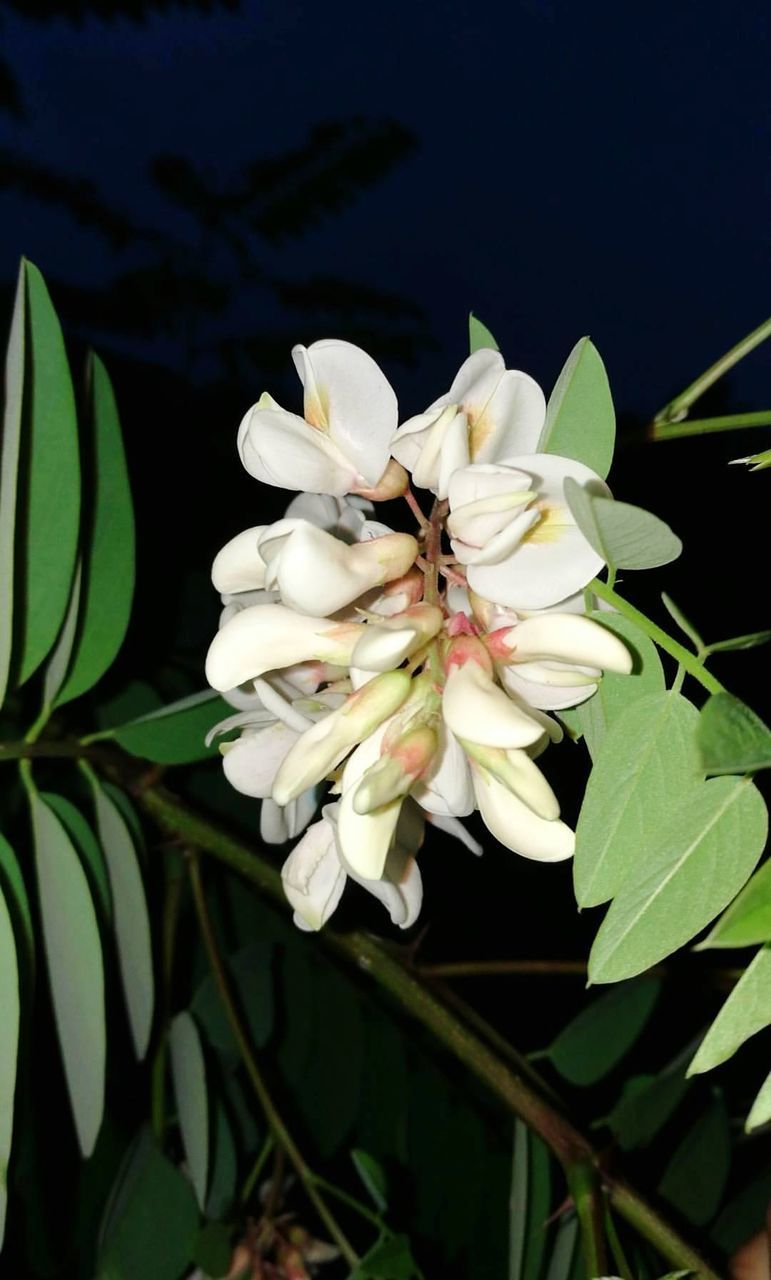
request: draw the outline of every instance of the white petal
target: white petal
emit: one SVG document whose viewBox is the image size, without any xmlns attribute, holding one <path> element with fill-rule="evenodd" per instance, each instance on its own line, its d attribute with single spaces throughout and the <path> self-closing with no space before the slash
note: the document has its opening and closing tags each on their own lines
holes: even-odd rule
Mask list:
<svg viewBox="0 0 771 1280">
<path fill-rule="evenodd" d="M 486 463 L 469 465 L 454 472 L 449 483 L 449 502 L 453 512 L 471 503 L 517 492 L 533 491 L 534 487 L 531 475 L 512 466 L 499 464 Z"/>
<path fill-rule="evenodd" d="M 238 435 L 238 448 L 242 463 L 248 472 L 257 479 L 277 487 L 314 493 L 343 495 L 356 485 L 359 475 L 356 465 L 322 432 L 309 425 L 304 419 L 278 408 L 262 408 L 258 403 L 243 418 Z"/>
<path fill-rule="evenodd" d="M 297 740 L 298 734 L 279 722 L 275 722 L 264 729 L 244 732 L 240 738 L 231 744 L 226 744 L 226 750 L 223 756 L 223 770 L 230 784 L 241 793 L 256 798 L 265 799 L 270 796 L 276 774 L 287 753 Z"/>
<path fill-rule="evenodd" d="M 485 671 L 476 662 L 468 661 L 463 666 L 453 667 L 447 677 L 442 704 L 445 722 L 455 735 L 488 746 L 508 748 L 522 748 L 538 740 L 542 732 L 541 727 L 513 702 Z"/>
<path fill-rule="evenodd" d="M 475 809 L 470 770 L 466 755 L 453 735 L 443 724 L 439 726 L 439 747 L 432 770 L 413 788 L 412 796 L 421 807 L 432 814 L 460 817 L 469 815 Z"/>
<path fill-rule="evenodd" d="M 563 861 L 573 855 L 575 843 L 574 832 L 560 820 L 547 821 L 536 815 L 531 809 L 493 778 L 486 770 L 474 766 L 473 773 L 474 789 L 482 818 L 489 830 L 505 847 L 530 859 L 549 862 Z"/>
<path fill-rule="evenodd" d="M 376 486 L 388 463 L 391 441 L 398 424 L 398 408 L 396 396 L 383 372 L 368 354 L 353 344 L 339 340 L 322 340 L 307 348 L 296 346 L 292 354 L 306 392 L 306 416 L 313 422 L 316 410 L 311 401 L 318 402 L 325 421 L 317 425 L 326 427 L 332 440 L 370 486 Z"/>
<path fill-rule="evenodd" d="M 613 632 L 587 617 L 572 613 L 550 613 L 524 619 L 508 633 L 504 642 L 513 647 L 512 656 L 515 662 L 547 661 L 551 660 L 628 674 L 632 668 L 632 657 L 626 646 Z"/>
<path fill-rule="evenodd" d="M 391 452 L 394 458 L 411 473 L 418 464 L 424 446 L 433 427 L 443 414 L 445 406 L 443 405 L 431 411 L 414 416 L 403 423 L 398 429 L 391 442 Z"/>
<path fill-rule="evenodd" d="M 596 692 L 597 684 L 593 683 L 571 686 L 545 684 L 524 678 L 519 673 L 517 665 L 498 667 L 499 677 L 507 692 L 520 698 L 529 705 L 531 709 L 540 709 L 544 711 L 557 711 L 578 705 L 584 702 Z"/>
<path fill-rule="evenodd" d="M 539 512 L 535 509 L 524 511 L 513 516 L 500 531 L 479 547 L 470 546 L 459 540 L 451 540 L 454 553 L 461 563 L 468 566 L 495 565 L 509 558 L 540 519 Z"/>
<path fill-rule="evenodd" d="M 341 864 L 337 853 L 334 828 L 329 821 L 322 819 L 311 826 L 284 863 L 281 874 L 284 893 L 306 928 L 317 931 L 326 923 L 338 905 L 345 886 L 346 873 Z"/>
<path fill-rule="evenodd" d="M 290 534 L 281 549 L 277 567 L 277 580 L 283 602 L 300 613 L 323 615 L 334 614 L 373 588 L 393 579 L 402 577 L 412 565 L 418 553 L 417 541 L 408 534 L 391 533 L 354 544 L 348 544 L 306 522 L 301 522 Z"/>
<path fill-rule="evenodd" d="M 400 798 L 372 814 L 358 815 L 353 808 L 353 796 L 364 773 L 379 758 L 382 742 L 391 722 L 387 721 L 358 746 L 349 759 L 343 772 L 341 797 L 338 813 L 338 834 L 339 846 L 346 863 L 356 875 L 373 880 L 381 878 L 387 857 L 396 829 L 402 804 Z"/>
<path fill-rule="evenodd" d="M 462 744 L 472 759 L 497 781 L 516 796 L 539 816 L 547 820 L 559 818 L 560 808 L 557 798 L 548 782 L 527 752 L 520 750 L 503 751 L 499 749 L 481 748 L 470 742 L 466 741 Z"/>
<path fill-rule="evenodd" d="M 216 556 L 212 566 L 211 577 L 216 591 L 226 594 L 237 593 L 264 587 L 265 565 L 258 549 L 258 541 L 266 526 L 262 525 L 248 529 L 237 535 L 226 544 Z"/>
<path fill-rule="evenodd" d="M 271 844 L 284 844 L 289 838 L 289 834 L 284 809 L 279 806 L 271 799 L 267 798 L 262 803 L 260 815 L 260 836 L 264 843 Z"/>
<path fill-rule="evenodd" d="M 526 454 L 536 450 L 545 419 L 546 403 L 543 391 L 533 379 L 523 372 L 508 369 L 501 378 L 481 414 L 472 424 L 470 435 L 470 452 L 475 462 L 492 462 L 501 460 L 514 453 Z"/>
<path fill-rule="evenodd" d="M 478 841 L 474 839 L 460 820 L 454 816 L 434 813 L 428 813 L 427 818 L 430 823 L 438 829 L 443 831 L 459 841 L 475 856 L 481 856 L 484 851 L 483 846 Z"/>
<path fill-rule="evenodd" d="M 261 606 L 253 606 L 239 612 L 224 625 L 214 638 L 207 654 L 206 674 L 209 684 L 219 691 L 230 690 L 271 670 L 312 659 L 347 666 L 356 643 L 364 629 L 362 624 L 336 624 L 326 618 L 299 614 L 281 605 L 272 604 Z"/>
<path fill-rule="evenodd" d="M 465 359 L 455 377 L 448 393 L 429 408 L 434 409 L 440 404 L 454 403 L 469 406 L 475 411 L 481 411 L 493 393 L 505 370 L 504 360 L 501 353 L 490 348 L 481 348 Z"/>
</svg>

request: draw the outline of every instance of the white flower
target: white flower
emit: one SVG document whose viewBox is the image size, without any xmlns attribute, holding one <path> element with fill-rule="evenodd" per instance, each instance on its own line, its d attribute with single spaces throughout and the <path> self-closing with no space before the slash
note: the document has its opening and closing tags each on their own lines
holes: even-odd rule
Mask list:
<svg viewBox="0 0 771 1280">
<path fill-rule="evenodd" d="M 450 478 L 455 471 L 470 464 L 499 461 L 513 454 L 530 454 L 537 449 L 545 418 L 545 397 L 536 382 L 523 372 L 506 370 L 500 352 L 481 348 L 464 362 L 448 392 L 433 403 L 426 412 L 403 423 L 395 435 L 392 447 L 393 456 L 412 473 L 415 484 L 433 490 L 441 499 L 447 496 Z"/>
<path fill-rule="evenodd" d="M 366 495 L 382 486 L 384 496 L 393 496 L 403 489 L 403 474 L 395 464 L 389 464 L 390 443 L 398 423 L 397 399 L 384 374 L 370 356 L 354 345 L 340 340 L 324 340 L 307 347 L 297 345 L 291 354 L 304 388 L 304 417 L 283 410 L 267 393 L 246 413 L 238 432 L 238 449 L 243 464 L 252 476 L 274 486 L 311 493 L 337 495 L 360 491 Z"/>
<path fill-rule="evenodd" d="M 449 484 L 450 515 L 448 523 L 454 554 L 465 567 L 470 588 L 484 598 L 516 610 L 542 609 L 568 597 L 588 584 L 603 565 L 603 560 L 579 530 L 564 497 L 564 482 L 569 476 L 594 492 L 608 493 L 607 487 L 590 469 L 577 462 L 554 455 L 538 454 L 510 458 L 498 464 L 472 465 L 454 473 Z"/>
<path fill-rule="evenodd" d="M 629 675 L 632 668 L 632 659 L 628 649 L 614 633 L 593 620 L 577 613 L 564 613 L 556 609 L 525 618 L 511 627 L 503 627 L 486 638 L 488 650 L 496 661 L 498 674 L 508 694 L 542 710 L 560 710 L 585 701 L 595 690 L 604 670 Z"/>
</svg>

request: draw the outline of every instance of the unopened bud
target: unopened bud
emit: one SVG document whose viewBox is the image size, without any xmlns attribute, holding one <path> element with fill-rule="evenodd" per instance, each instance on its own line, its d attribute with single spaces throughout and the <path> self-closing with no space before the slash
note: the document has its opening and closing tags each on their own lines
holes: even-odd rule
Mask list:
<svg viewBox="0 0 771 1280">
<path fill-rule="evenodd" d="M 552 820 L 559 817 L 560 807 L 556 797 L 544 776 L 525 751 L 489 747 L 462 738 L 461 745 L 469 757 L 480 764 L 508 790 L 542 818 Z"/>
<path fill-rule="evenodd" d="M 405 469 L 392 457 L 388 463 L 384 472 L 375 488 L 357 488 L 351 491 L 371 501 L 384 501 L 399 497 L 406 492 L 409 482 L 409 478 Z"/>
<path fill-rule="evenodd" d="M 415 783 L 426 771 L 434 759 L 438 746 L 438 736 L 435 730 L 427 725 L 422 725 L 408 731 L 387 747 L 380 759 L 365 772 L 353 796 L 353 808 L 357 814 L 365 814 L 409 793 Z"/>
</svg>

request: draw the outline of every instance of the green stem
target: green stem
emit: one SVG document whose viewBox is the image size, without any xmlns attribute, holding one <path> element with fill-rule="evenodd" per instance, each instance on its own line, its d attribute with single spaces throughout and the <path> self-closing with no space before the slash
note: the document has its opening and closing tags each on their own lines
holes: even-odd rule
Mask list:
<svg viewBox="0 0 771 1280">
<path fill-rule="evenodd" d="M 253 1089 L 276 1141 L 284 1150 L 320 1219 L 350 1267 L 357 1267 L 359 1258 L 317 1189 L 313 1175 L 274 1103 L 266 1085 L 242 1023 L 230 985 L 224 962 L 220 954 L 206 900 L 197 856 L 192 854 L 189 863 L 190 879 L 195 907 L 204 944 L 221 1001 Z"/>
<path fill-rule="evenodd" d="M 662 649 L 673 657 L 691 675 L 711 693 L 724 692 L 724 686 L 710 673 L 706 670 L 696 655 L 670 636 L 660 627 L 613 590 L 608 584 L 596 578 L 590 585 L 594 594 L 614 607 L 618 612 L 631 620 Z"/>
<path fill-rule="evenodd" d="M 611 1213 L 606 1206 L 604 1217 L 605 1234 L 608 1242 L 615 1266 L 623 1280 L 635 1280 L 634 1275 L 627 1259 Z"/>
<path fill-rule="evenodd" d="M 241 1205 L 246 1206 L 251 1198 L 255 1186 L 275 1145 L 275 1140 L 273 1133 L 269 1131 L 252 1167 L 244 1183 L 240 1198 Z"/>
<path fill-rule="evenodd" d="M 771 426 L 771 411 L 760 411 L 748 413 L 674 422 L 655 420 L 651 428 L 651 438 L 659 441 L 749 428 L 760 426 Z"/>
<path fill-rule="evenodd" d="M 342 935 L 327 931 L 322 936 L 323 943 L 359 973 L 364 973 L 395 1000 L 401 1010 L 421 1024 L 513 1114 L 518 1116 L 544 1140 L 566 1169 L 576 1162 L 599 1164 L 599 1156 L 554 1104 L 546 1100 L 536 1088 L 446 1007 L 427 987 L 424 981 L 378 940 L 361 932 Z M 284 903 L 279 873 L 255 850 L 226 833 L 159 786 L 148 786 L 136 794 L 137 802 L 162 830 L 206 852 L 251 882 L 271 900 Z M 719 1280 L 718 1273 L 709 1266 L 698 1252 L 633 1188 L 612 1172 L 603 1171 L 602 1178 L 611 1205 L 677 1269 L 694 1271 L 705 1280 Z M 256 1075 L 252 1078 L 264 1088 L 247 1040 L 245 1046 Z M 240 1036 L 245 1039 L 231 996 L 229 1004 L 237 1020 Z M 229 993 L 224 969 L 225 992 Z"/>
<path fill-rule="evenodd" d="M 604 1215 L 602 1192 L 595 1165 L 578 1162 L 567 1171 L 568 1185 L 577 1213 L 581 1235 L 582 1249 L 587 1277 L 599 1277 L 607 1274 L 607 1263 L 603 1225 Z"/>
<path fill-rule="evenodd" d="M 681 393 L 666 405 L 655 417 L 654 422 L 673 422 L 683 418 L 692 404 L 722 376 L 771 335 L 771 316 L 738 343 L 703 373 Z"/>
<path fill-rule="evenodd" d="M 381 1216 L 341 1188 L 330 1182 L 318 1174 L 313 1174 L 312 1179 L 316 1186 L 349 1208 L 354 1212 L 374 1226 L 385 1235 L 392 1235 L 393 1233 Z"/>
</svg>

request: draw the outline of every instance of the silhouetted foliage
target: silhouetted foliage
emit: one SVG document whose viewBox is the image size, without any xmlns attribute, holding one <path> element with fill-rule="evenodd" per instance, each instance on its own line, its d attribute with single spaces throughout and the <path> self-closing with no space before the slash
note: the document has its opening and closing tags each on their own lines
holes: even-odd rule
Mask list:
<svg viewBox="0 0 771 1280">
<path fill-rule="evenodd" d="M 0 109 L 20 120 L 24 117 L 24 110 L 20 90 L 16 79 L 6 60 L 0 58 Z"/>
</svg>

